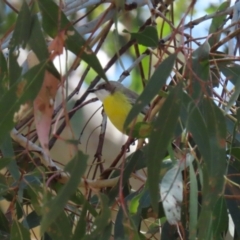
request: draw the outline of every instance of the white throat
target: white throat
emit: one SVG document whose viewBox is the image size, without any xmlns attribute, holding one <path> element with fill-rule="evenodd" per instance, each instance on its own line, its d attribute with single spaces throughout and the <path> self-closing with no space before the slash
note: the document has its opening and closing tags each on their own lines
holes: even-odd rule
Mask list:
<svg viewBox="0 0 240 240">
<path fill-rule="evenodd" d="M 100 89 L 94 92 L 95 94 L 101 102 L 103 102 L 107 96 L 108 97 L 111 93 L 110 92 L 104 89 Z"/>
</svg>

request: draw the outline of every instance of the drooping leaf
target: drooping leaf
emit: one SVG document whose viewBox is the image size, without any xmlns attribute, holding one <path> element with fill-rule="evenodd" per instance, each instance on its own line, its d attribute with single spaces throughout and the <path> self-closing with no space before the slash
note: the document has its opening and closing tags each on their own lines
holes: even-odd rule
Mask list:
<svg viewBox="0 0 240 240">
<path fill-rule="evenodd" d="M 39 20 L 37 15 L 33 15 L 31 30 L 31 34 L 28 42 L 31 48 L 36 55 L 39 61 L 46 61 L 49 57 L 49 55 L 45 39 L 43 34 L 41 24 L 40 26 Z"/>
<path fill-rule="evenodd" d="M 79 219 L 76 225 L 76 226 L 73 236 L 71 240 L 76 240 L 80 239 L 84 237 L 86 233 L 86 228 L 87 224 L 86 221 L 88 208 L 86 203 L 85 203 L 82 208 L 81 214 Z"/>
<path fill-rule="evenodd" d="M 210 46 L 207 40 L 204 44 L 203 44 L 192 53 L 192 56 L 190 61 L 187 65 L 185 71 L 188 78 L 189 78 L 190 84 L 188 88 L 189 95 L 195 100 L 199 100 L 203 94 L 205 94 L 209 96 L 211 96 L 210 85 L 211 85 L 210 78 L 209 57 Z"/>
<path fill-rule="evenodd" d="M 143 31 L 137 32 L 135 33 L 129 32 L 126 30 L 122 31 L 131 35 L 131 39 L 137 39 L 135 40 L 139 43 L 138 44 L 148 47 L 152 47 L 155 48 L 158 46 L 158 34 L 156 28 L 157 27 L 150 26 L 146 26 Z"/>
<path fill-rule="evenodd" d="M 204 159 L 206 165 L 203 174 L 204 181 L 203 182 L 203 194 L 202 207 L 201 212 L 199 218 L 199 239 L 205 239 L 212 235 L 213 221 L 214 216 L 213 213 L 214 207 L 217 201 L 221 195 L 223 191 L 224 185 L 224 177 L 226 169 L 226 157 L 225 153 L 226 129 L 225 119 L 221 111 L 215 104 L 211 99 L 208 98 L 203 100 L 203 113 L 207 128 L 209 137 L 210 150 L 208 154 L 208 158 Z M 206 230 L 206 223 L 208 227 L 208 230 Z"/>
<path fill-rule="evenodd" d="M 235 65 L 228 66 L 220 65 L 219 67 L 221 71 L 225 76 L 226 77 L 235 85 L 235 88 L 233 93 L 230 98 L 227 102 L 227 105 L 225 109 L 226 113 L 228 112 L 230 108 L 234 105 L 239 96 L 240 90 L 240 80 L 239 76 L 240 72 L 240 68 L 239 65 L 235 64 Z"/>
<path fill-rule="evenodd" d="M 127 182 L 128 182 L 132 172 L 135 170 L 136 170 L 135 167 L 141 156 L 141 151 L 135 151 L 128 160 L 128 164 L 124 168 L 123 176 L 122 177 L 123 181 L 121 183 L 123 187 Z M 120 179 L 117 184 L 112 188 L 108 195 L 109 195 L 109 197 L 110 203 L 114 203 L 115 199 L 117 196 L 119 192 L 119 189 Z"/>
<path fill-rule="evenodd" d="M 0 230 L 6 233 L 10 233 L 10 230 L 9 223 L 5 215 L 2 211 L 1 209 L 0 212 Z"/>
<path fill-rule="evenodd" d="M 196 238 L 197 232 L 197 228 L 198 210 L 198 189 L 196 175 L 193 167 L 191 163 L 190 165 L 190 199 L 189 216 L 190 220 L 189 221 L 189 239 L 191 240 L 195 240 Z"/>
<path fill-rule="evenodd" d="M 14 126 L 14 114 L 19 110 L 20 106 L 28 101 L 32 101 L 36 96 L 42 84 L 43 79 L 45 70 L 46 63 L 44 62 L 37 65 L 24 74 L 10 89 L 8 92 L 6 92 L 0 100 L 0 112 L 4 112 L 5 114 L 1 116 L 0 121 L 0 130 L 1 128 L 0 143 L 4 138 Z"/>
<path fill-rule="evenodd" d="M 1 100 L 1 96 L 5 93 L 6 90 L 7 92 L 8 86 L 8 82 L 9 80 L 8 75 L 8 71 L 7 62 L 5 57 L 2 51 L 0 49 L 0 98 Z"/>
<path fill-rule="evenodd" d="M 54 102 L 58 87 L 59 82 L 57 78 L 47 71 L 46 70 L 43 83 L 39 92 L 37 96 L 34 101 L 33 108 L 34 106 L 34 119 L 36 127 L 36 129 L 39 141 L 45 153 L 49 152 L 48 146 L 49 138 L 49 134 L 51 126 L 52 120 L 52 116 L 54 108 Z"/>
<path fill-rule="evenodd" d="M 225 194 L 228 195 L 233 196 L 233 198 L 226 198 L 226 202 L 229 213 L 230 214 L 233 221 L 235 230 L 237 234 L 237 236 L 240 236 L 240 199 L 235 197 L 240 195 L 240 191 L 238 186 L 236 186 L 240 184 L 239 170 L 230 165 L 229 165 L 227 173 L 227 175 L 230 181 L 227 181 L 225 189 Z"/>
<path fill-rule="evenodd" d="M 170 75 L 171 72 L 177 55 L 176 54 L 172 54 L 161 63 L 157 68 L 150 79 L 146 87 L 142 93 L 138 98 L 136 101 L 135 105 L 134 105 L 126 119 L 124 124 L 124 128 L 126 128 L 135 118 L 150 101 L 156 96 L 163 86 Z"/>
<path fill-rule="evenodd" d="M 181 83 L 174 88 L 172 90 L 166 99 L 161 109 L 160 110 L 156 120 L 154 123 L 153 130 L 150 136 L 149 140 L 148 159 L 147 163 L 148 175 L 148 184 L 152 205 L 155 212 L 158 212 L 159 190 L 159 177 L 160 173 L 161 163 L 166 153 L 167 148 L 173 135 L 178 119 L 180 112 L 182 100 L 182 93 L 183 93 Z"/>
<path fill-rule="evenodd" d="M 11 235 L 10 240 L 30 240 L 30 232 L 24 227 L 23 226 L 21 223 L 16 220 L 14 220 L 11 228 Z"/>
<path fill-rule="evenodd" d="M 20 76 L 22 71 L 22 67 L 20 67 L 17 60 L 19 52 L 17 51 L 11 51 L 10 50 L 8 59 L 9 67 L 9 84 L 11 88 L 15 83 L 16 83 Z M 1 95 L 0 99 L 2 97 Z"/>
<path fill-rule="evenodd" d="M 136 214 L 131 216 L 129 212 L 128 216 L 125 215 L 122 208 L 119 210 L 117 215 L 114 227 L 114 239 L 126 239 L 129 235 L 133 239 L 139 240 L 142 239 L 140 234 L 138 232 L 138 226 L 140 221 L 140 217 L 141 207 L 139 210 L 139 208 L 141 204 L 140 201 L 142 200 L 139 200 L 138 210 Z M 135 196 L 137 199 L 138 197 L 138 192 L 134 192 L 130 194 L 124 199 L 126 203 L 126 206 L 128 206 L 128 203 L 134 201 Z M 140 195 L 145 195 L 143 191 Z M 148 195 L 149 195 L 148 191 L 147 194 Z"/>
<path fill-rule="evenodd" d="M 17 21 L 15 26 L 12 38 L 10 42 L 10 48 L 14 49 L 12 48 L 19 47 L 21 44 L 24 49 L 26 45 L 30 35 L 31 25 L 31 12 L 26 2 L 24 0 L 20 11 L 18 15 Z"/>
<path fill-rule="evenodd" d="M 212 20 L 209 30 L 209 34 L 214 34 L 209 38 L 209 42 L 210 46 L 212 46 L 217 43 L 220 39 L 221 34 L 220 33 L 216 34 L 215 32 L 216 32 L 220 31 L 223 27 L 225 23 L 226 15 L 221 15 L 223 16 L 215 16 Z M 225 1 L 218 7 L 217 11 L 222 11 L 226 9 L 230 6 L 230 2 L 229 1 Z"/>
<path fill-rule="evenodd" d="M 193 100 L 187 94 L 183 94 L 183 107 L 187 116 L 186 121 L 186 126 L 188 130 L 192 134 L 193 138 L 197 145 L 201 154 L 206 161 L 208 160 L 210 150 L 210 146 L 208 133 L 206 124 L 201 113 L 199 109 Z"/>
<path fill-rule="evenodd" d="M 218 239 L 222 236 L 227 229 L 228 227 L 228 212 L 225 199 L 222 195 L 217 201 L 214 207 L 213 214 L 213 238 Z"/>
<path fill-rule="evenodd" d="M 64 208 L 65 205 L 71 196 L 77 188 L 81 179 L 82 174 L 83 175 L 86 168 L 87 160 L 87 155 L 85 155 L 81 152 L 79 151 L 73 159 L 66 165 L 65 170 L 70 173 L 70 177 L 68 181 L 60 191 L 56 197 L 52 200 L 44 204 L 43 209 L 43 217 L 41 223 L 41 232 L 44 233 L 48 228 L 55 220 L 58 216 L 59 214 L 59 210 Z"/>
<path fill-rule="evenodd" d="M 107 79 L 105 74 L 98 59 L 92 50 L 88 46 L 83 37 L 78 33 L 64 14 L 55 3 L 51 0 L 39 0 L 38 2 L 42 15 L 42 24 L 45 32 L 54 39 L 62 30 L 65 34 L 65 44 L 68 50 L 69 50 L 85 61 L 85 62 L 95 70 L 98 75 L 104 79 Z"/>
<path fill-rule="evenodd" d="M 183 199 L 183 183 L 181 169 L 180 171 L 179 166 L 175 165 L 173 168 L 166 172 L 161 181 L 160 186 L 161 199 L 163 203 L 163 206 L 166 218 L 171 225 L 177 225 L 181 218 L 181 206 Z"/>
<path fill-rule="evenodd" d="M 53 222 L 49 225 L 47 229 L 47 233 L 51 238 L 52 239 L 62 240 L 71 239 L 72 235 L 72 228 L 71 223 L 66 214 L 63 210 L 59 211 L 58 209 L 58 215 L 54 222 Z"/>
<path fill-rule="evenodd" d="M 89 240 L 101 238 L 103 231 L 106 227 L 109 227 L 111 212 L 108 205 L 108 198 L 103 194 L 99 194 L 99 196 L 101 203 L 101 213 L 96 218 L 93 224 L 94 227 L 89 235 L 85 235 L 83 239 L 84 240 Z"/>
<path fill-rule="evenodd" d="M 13 160 L 14 157 L 14 152 L 12 144 L 12 140 L 11 140 L 10 136 L 6 136 L 0 144 L 0 149 L 2 153 L 3 157 L 5 158 L 0 159 L 0 163 L 2 159 L 3 160 L 2 164 L 4 165 L 8 162 L 6 160 L 4 164 L 4 159 L 10 159 L 13 161 L 9 161 L 7 165 L 6 166 L 11 175 L 14 179 L 16 181 L 18 181 L 20 177 L 20 173 L 17 165 L 15 160 Z"/>
<path fill-rule="evenodd" d="M 33 211 L 27 215 L 25 221 L 23 222 L 23 226 L 28 229 L 31 229 L 36 227 L 40 225 L 41 217 L 35 212 L 37 211 Z"/>
<path fill-rule="evenodd" d="M 210 187 L 219 194 L 221 191 L 222 193 L 224 179 L 222 178 L 225 173 L 226 169 L 226 157 L 225 153 L 226 141 L 226 128 L 225 119 L 222 112 L 215 104 L 212 100 L 207 98 L 203 102 L 204 116 L 206 123 L 209 136 L 209 140 L 211 151 L 208 158 L 209 160 L 208 162 L 206 158 L 206 163 L 208 168 L 209 176 L 211 180 Z"/>
</svg>

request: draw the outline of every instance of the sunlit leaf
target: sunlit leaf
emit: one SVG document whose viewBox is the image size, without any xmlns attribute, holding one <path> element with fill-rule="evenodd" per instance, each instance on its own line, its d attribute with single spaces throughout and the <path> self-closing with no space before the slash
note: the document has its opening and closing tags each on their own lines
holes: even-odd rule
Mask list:
<svg viewBox="0 0 240 240">
<path fill-rule="evenodd" d="M 146 26 L 143 31 L 135 33 L 129 32 L 126 30 L 122 31 L 131 35 L 131 39 L 136 39 L 137 43 L 147 47 L 157 47 L 158 45 L 158 34 L 156 28 L 152 26 Z"/>
</svg>

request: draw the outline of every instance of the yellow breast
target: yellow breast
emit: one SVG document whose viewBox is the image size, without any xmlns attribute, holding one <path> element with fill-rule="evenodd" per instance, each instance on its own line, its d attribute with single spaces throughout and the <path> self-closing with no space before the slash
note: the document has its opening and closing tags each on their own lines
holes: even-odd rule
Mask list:
<svg viewBox="0 0 240 240">
<path fill-rule="evenodd" d="M 118 91 L 117 91 L 105 98 L 103 102 L 104 110 L 110 120 L 117 129 L 123 133 L 125 133 L 123 126 L 127 116 L 129 113 L 132 107 L 131 103 L 129 102 L 125 96 L 125 95 Z M 136 122 L 143 121 L 143 116 L 141 115 L 139 115 Z"/>
</svg>

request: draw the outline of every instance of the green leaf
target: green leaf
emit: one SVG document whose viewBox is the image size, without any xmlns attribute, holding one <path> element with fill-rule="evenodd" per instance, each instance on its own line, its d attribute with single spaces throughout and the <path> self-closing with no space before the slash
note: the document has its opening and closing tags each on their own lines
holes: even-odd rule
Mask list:
<svg viewBox="0 0 240 240">
<path fill-rule="evenodd" d="M 208 133 L 206 124 L 201 113 L 199 109 L 191 98 L 187 94 L 183 94 L 183 108 L 185 109 L 187 117 L 186 121 L 186 125 L 189 132 L 190 131 L 192 135 L 194 140 L 198 147 L 200 152 L 203 157 L 203 159 L 208 159 L 210 150 L 210 146 Z"/>
<path fill-rule="evenodd" d="M 9 223 L 5 215 L 2 211 L 1 209 L 0 212 L 0 230 L 5 232 L 8 233 L 10 232 Z"/>
<path fill-rule="evenodd" d="M 10 42 L 10 48 L 12 48 L 19 47 L 21 44 L 24 49 L 26 45 L 30 35 L 31 23 L 31 13 L 26 2 L 24 1 L 23 1 L 21 9 L 18 15 L 17 21 L 15 26 L 12 38 Z"/>
<path fill-rule="evenodd" d="M 137 122 L 134 126 L 133 130 L 132 131 L 132 135 L 130 135 L 134 138 L 140 139 L 141 138 L 146 138 L 150 136 L 152 129 L 152 124 L 148 122 Z M 127 132 L 128 134 L 131 130 L 132 129 L 127 129 L 126 133 Z"/>
<path fill-rule="evenodd" d="M 190 217 L 189 224 L 189 238 L 190 240 L 194 240 L 196 239 L 197 229 L 198 209 L 198 189 L 196 175 L 193 167 L 191 163 L 190 166 L 190 198 L 189 217 Z"/>
<path fill-rule="evenodd" d="M 27 215 L 25 219 L 25 221 L 23 221 L 23 226 L 28 229 L 31 229 L 36 227 L 40 225 L 41 217 L 35 212 L 37 211 L 33 211 Z"/>
<path fill-rule="evenodd" d="M 104 229 L 109 226 L 111 216 L 111 212 L 108 206 L 108 199 L 105 195 L 100 193 L 99 196 L 99 197 L 101 201 L 101 213 L 96 218 L 92 226 L 94 227 L 91 230 L 91 234 L 87 235 L 82 239 L 84 240 L 91 240 L 98 239 L 102 234 Z"/>
<path fill-rule="evenodd" d="M 58 211 L 58 215 L 54 222 L 50 224 L 51 225 L 47 228 L 47 232 L 50 237 L 54 240 L 62 240 L 71 239 L 72 235 L 72 228 L 71 223 L 68 218 L 65 212 L 62 210 L 59 211 L 59 208 Z"/>
<path fill-rule="evenodd" d="M 69 199 L 74 192 L 75 192 L 79 185 L 80 180 L 81 182 L 81 177 L 84 173 L 87 165 L 87 155 L 86 155 L 79 151 L 73 159 L 66 165 L 65 169 L 70 175 L 71 176 L 68 181 L 64 186 L 58 193 L 58 194 L 55 199 L 52 200 L 44 204 L 42 211 L 43 213 L 43 217 L 41 223 L 41 232 L 44 233 L 49 226 L 51 224 L 55 221 L 58 216 L 61 209 L 63 209 Z"/>
<path fill-rule="evenodd" d="M 12 226 L 11 231 L 11 235 L 10 240 L 30 240 L 30 232 L 24 227 L 23 226 L 21 223 L 16 220 L 14 220 Z"/>
<path fill-rule="evenodd" d="M 135 33 L 128 32 L 127 30 L 122 31 L 131 35 L 131 39 L 137 39 L 135 40 L 139 43 L 138 44 L 148 47 L 156 47 L 154 48 L 158 47 L 158 33 L 156 29 L 156 27 L 150 26 L 146 26 L 143 31 Z"/>
<path fill-rule="evenodd" d="M 228 195 L 233 196 L 233 198 L 226 198 L 227 207 L 233 221 L 236 233 L 237 233 L 237 236 L 240 236 L 240 199 L 235 197 L 240 195 L 240 190 L 238 186 L 240 185 L 240 183 L 239 170 L 230 165 L 229 164 L 228 171 L 226 174 L 231 182 L 227 182 L 226 185 L 225 190 L 225 194 Z M 234 183 L 236 184 L 231 184 Z"/>
<path fill-rule="evenodd" d="M 38 17 L 37 15 L 33 15 L 32 19 L 31 34 L 28 42 L 31 48 L 36 55 L 39 61 L 46 61 L 49 57 L 49 55 L 45 39 L 42 31 L 41 26 L 39 22 Z"/>
<path fill-rule="evenodd" d="M 207 40 L 204 44 L 203 44 L 192 53 L 192 56 L 190 61 L 187 65 L 187 67 L 185 71 L 190 80 L 190 85 L 188 89 L 189 95 L 195 100 L 197 100 L 202 97 L 203 94 L 210 96 L 211 96 L 211 92 L 209 86 L 211 84 L 209 80 L 210 78 L 209 58 L 210 46 Z"/>
<path fill-rule="evenodd" d="M 87 221 L 86 223 L 87 215 L 86 217 L 88 209 L 86 202 L 83 206 L 79 220 L 77 223 L 74 233 L 74 234 L 71 240 L 76 240 L 80 239 L 84 237 L 86 233 L 86 231 Z"/>
<path fill-rule="evenodd" d="M 220 16 L 215 16 L 212 20 L 209 30 L 209 34 L 214 34 L 209 38 L 209 42 L 210 46 L 212 46 L 218 42 L 219 42 L 221 34 L 221 33 L 216 34 L 215 32 L 221 31 L 225 23 L 226 15 L 228 14 Z M 230 6 L 230 2 L 228 1 L 224 1 L 219 7 L 216 12 L 222 11 L 226 9 Z"/>
<path fill-rule="evenodd" d="M 13 127 L 14 125 L 14 113 L 19 110 L 20 106 L 28 101 L 33 101 L 37 95 L 41 87 L 44 78 L 45 68 L 46 63 L 44 62 L 37 65 L 32 68 L 26 73 L 12 86 L 8 92 L 6 92 L 0 100 L 0 112 L 4 112 L 0 119 L 0 129 L 1 133 L 0 138 L 0 143 Z"/>
<path fill-rule="evenodd" d="M 224 181 L 223 176 L 226 170 L 226 154 L 225 150 L 226 146 L 226 128 L 225 119 L 222 112 L 215 104 L 213 100 L 206 98 L 203 102 L 203 106 L 204 116 L 206 123 L 209 136 L 209 141 L 211 150 L 208 155 L 208 159 L 205 159 L 207 165 L 209 176 L 211 181 L 208 185 L 213 189 L 212 193 L 214 192 L 217 194 L 221 193 L 223 189 L 223 185 Z"/>
<path fill-rule="evenodd" d="M 42 210 L 41 205 L 42 207 L 42 200 L 40 200 L 39 195 L 42 195 L 43 191 L 44 191 L 42 187 L 37 184 L 29 184 L 27 190 L 27 192 L 30 197 L 32 206 L 33 206 L 33 208 L 38 215 L 41 216 L 42 211 L 40 210 Z"/>
<path fill-rule="evenodd" d="M 171 72 L 177 55 L 176 54 L 172 54 L 161 63 L 157 68 L 153 74 L 144 90 L 140 96 L 139 96 L 129 114 L 124 124 L 124 128 L 126 128 L 137 116 L 148 103 L 156 96 L 163 86 L 170 75 Z"/>
<path fill-rule="evenodd" d="M 130 237 L 131 235 L 131 239 L 138 240 L 140 239 L 138 234 L 137 227 L 133 219 L 130 215 L 126 216 L 125 215 L 123 211 L 122 206 L 118 211 L 114 227 L 114 239 L 127 239 L 129 235 Z M 138 195 L 138 192 L 134 192 L 130 194 L 124 199 L 125 201 L 126 202 L 131 202 L 134 197 Z M 140 220 L 140 216 L 139 215 L 138 220 Z M 126 206 L 128 205 L 127 203 Z"/>
<path fill-rule="evenodd" d="M 202 209 L 199 218 L 199 239 L 208 239 L 208 237 L 212 235 L 213 227 L 213 210 L 216 203 L 219 197 L 222 194 L 224 186 L 224 177 L 226 169 L 226 156 L 225 151 L 226 145 L 225 141 L 226 137 L 226 128 L 225 119 L 221 111 L 215 104 L 212 100 L 207 98 L 203 100 L 202 105 L 204 118 L 206 122 L 207 129 L 209 137 L 210 150 L 208 153 L 208 158 L 204 159 L 206 164 L 205 172 L 203 170 L 203 176 L 204 180 L 203 185 L 203 192 Z M 208 230 L 206 230 L 206 223 L 208 227 Z"/>
<path fill-rule="evenodd" d="M 220 70 L 225 76 L 226 77 L 235 85 L 237 84 L 238 79 L 240 75 L 240 66 L 237 64 L 231 64 L 231 66 L 220 64 L 219 67 Z"/>
<path fill-rule="evenodd" d="M 228 212 L 225 199 L 223 196 L 221 196 L 216 203 L 214 207 L 213 214 L 213 238 L 218 239 L 219 239 L 219 235 L 220 236 L 227 230 L 228 226 L 228 220 L 229 222 L 228 216 Z"/>
<path fill-rule="evenodd" d="M 230 154 L 232 155 L 230 156 L 232 156 L 239 161 L 240 161 L 240 148 L 236 147 L 234 147 L 232 148 L 225 153 Z"/>
<path fill-rule="evenodd" d="M 18 61 L 17 62 L 19 52 L 15 51 L 9 51 L 8 64 L 9 62 L 9 86 L 12 87 L 14 83 L 16 83 L 20 76 L 22 71 L 22 67 L 19 66 Z M 0 98 L 2 97 L 1 95 Z"/>
<path fill-rule="evenodd" d="M 6 60 L 4 55 L 2 51 L 0 49 L 0 98 L 1 100 L 1 96 L 5 93 L 6 90 L 7 92 L 8 86 L 8 69 Z"/>
<path fill-rule="evenodd" d="M 152 205 L 155 212 L 158 212 L 159 190 L 160 173 L 162 160 L 164 159 L 167 149 L 173 135 L 178 119 L 180 112 L 182 100 L 182 96 L 183 92 L 181 83 L 171 90 L 171 91 L 160 110 L 156 120 L 154 124 L 153 130 L 149 139 L 148 159 L 147 163 L 148 175 L 148 184 Z"/>
<path fill-rule="evenodd" d="M 238 99 L 240 91 L 240 71 L 240 66 L 236 64 L 234 66 L 234 64 L 230 66 L 220 65 L 219 67 L 221 71 L 225 76 L 226 77 L 235 85 L 235 90 L 233 94 L 231 96 L 227 103 L 227 107 L 225 109 L 226 112 L 230 109 L 233 104 L 234 106 L 234 104 Z"/>
<path fill-rule="evenodd" d="M 15 160 L 13 160 L 14 154 L 13 146 L 12 145 L 12 141 L 10 137 L 11 136 L 6 136 L 0 144 L 0 149 L 4 158 L 1 158 L 0 161 L 0 166 L 2 163 L 2 166 L 6 166 L 7 168 L 10 173 L 16 182 L 17 181 L 20 179 L 20 172 L 19 172 L 17 164 Z M 8 164 L 6 165 L 4 165 L 8 162 Z M 9 161 L 8 160 L 11 159 L 11 161 Z M 4 160 L 5 157 L 5 161 Z"/>
<path fill-rule="evenodd" d="M 134 152 L 129 158 L 127 163 L 125 167 L 124 165 L 124 169 L 122 178 L 122 182 L 121 183 L 123 187 L 127 182 L 128 182 L 132 172 L 137 169 L 135 167 L 140 158 L 142 154 L 141 150 Z M 117 184 L 113 187 L 109 193 L 110 204 L 112 204 L 114 203 L 117 196 L 119 192 L 119 189 L 120 179 Z M 115 178 L 115 175 L 114 176 Z"/>
<path fill-rule="evenodd" d="M 42 22 L 43 28 L 48 35 L 54 38 L 62 31 L 64 32 L 66 38 L 65 40 L 65 44 L 68 50 L 69 50 L 85 61 L 89 66 L 93 68 L 100 77 L 107 80 L 105 73 L 102 68 L 100 63 L 94 52 L 89 48 L 84 39 L 75 29 L 72 24 L 67 18 L 57 5 L 51 0 L 39 0 L 38 2 L 42 15 Z"/>
</svg>

